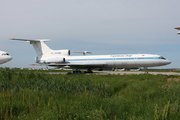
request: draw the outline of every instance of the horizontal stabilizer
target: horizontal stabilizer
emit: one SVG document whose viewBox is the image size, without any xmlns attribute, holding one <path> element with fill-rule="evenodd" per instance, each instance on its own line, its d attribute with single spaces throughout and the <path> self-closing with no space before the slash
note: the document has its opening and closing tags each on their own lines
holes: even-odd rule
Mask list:
<svg viewBox="0 0 180 120">
<path fill-rule="evenodd" d="M 43 42 L 47 41 L 51 41 L 48 39 L 37 39 L 33 40 L 29 39 L 22 39 L 12 38 L 9 40 L 13 40 L 26 41 L 33 45 L 34 48 L 38 56 L 47 55 L 49 55 L 52 50 Z"/>
<path fill-rule="evenodd" d="M 84 51 L 82 52 L 73 52 L 76 53 L 83 53 L 83 55 L 87 55 L 85 54 L 87 53 L 91 54 L 93 52 Z"/>
<path fill-rule="evenodd" d="M 25 41 L 29 41 L 30 43 L 30 41 L 34 42 L 47 41 L 52 41 L 49 39 L 37 39 L 33 40 L 27 39 L 22 39 L 10 38 L 10 40 L 14 40 Z"/>
</svg>

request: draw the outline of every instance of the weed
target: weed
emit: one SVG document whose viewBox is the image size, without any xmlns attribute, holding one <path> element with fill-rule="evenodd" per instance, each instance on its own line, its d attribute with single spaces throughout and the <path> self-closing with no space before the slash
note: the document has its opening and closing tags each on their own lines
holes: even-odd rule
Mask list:
<svg viewBox="0 0 180 120">
<path fill-rule="evenodd" d="M 179 110 L 180 92 L 180 85 L 179 81 L 171 80 L 167 81 L 168 79 L 175 78 L 180 78 L 176 76 L 150 75 L 70 75 L 72 76 L 64 75 L 49 75 L 44 72 L 23 70 L 19 70 L 17 71 L 13 70 L 0 68 L 0 120 L 7 119 L 58 119 L 62 120 L 67 119 L 90 119 L 112 119 L 116 120 L 121 119 L 154 119 L 158 120 L 167 119 L 178 119 L 180 116 Z"/>
</svg>

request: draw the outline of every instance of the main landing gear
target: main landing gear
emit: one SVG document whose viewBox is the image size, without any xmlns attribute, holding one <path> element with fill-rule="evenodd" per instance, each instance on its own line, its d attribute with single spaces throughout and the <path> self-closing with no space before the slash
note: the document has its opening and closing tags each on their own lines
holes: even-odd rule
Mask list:
<svg viewBox="0 0 180 120">
<path fill-rule="evenodd" d="M 86 72 L 85 70 L 84 73 L 93 73 L 92 69 L 90 68 L 88 68 Z"/>
<path fill-rule="evenodd" d="M 102 67 L 101 69 L 100 67 L 99 71 L 103 71 Z"/>
<path fill-rule="evenodd" d="M 74 70 L 70 72 L 67 73 L 68 75 L 73 74 L 83 74 L 81 70 L 77 69 L 75 70 Z M 92 69 L 90 68 L 88 68 L 87 71 L 84 71 L 84 74 L 89 73 L 93 73 Z"/>
</svg>

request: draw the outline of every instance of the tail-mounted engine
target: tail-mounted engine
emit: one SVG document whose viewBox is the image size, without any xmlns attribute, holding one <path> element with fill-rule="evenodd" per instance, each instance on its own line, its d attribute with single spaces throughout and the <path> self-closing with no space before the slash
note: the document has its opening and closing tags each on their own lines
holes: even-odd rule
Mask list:
<svg viewBox="0 0 180 120">
<path fill-rule="evenodd" d="M 38 59 L 38 57 L 35 58 L 36 62 L 36 63 L 43 64 L 57 63 L 64 63 L 65 62 L 65 58 L 62 57 L 50 58 L 44 60 Z"/>
<path fill-rule="evenodd" d="M 65 56 L 69 56 L 70 54 L 70 50 L 54 50 L 50 53 L 53 55 L 57 55 L 60 56 L 58 55 Z"/>
<path fill-rule="evenodd" d="M 62 55 L 66 55 L 69 56 L 70 54 L 70 50 L 60 50 L 62 51 Z"/>
<path fill-rule="evenodd" d="M 65 62 L 65 58 L 61 57 L 57 57 L 59 58 L 50 58 L 45 60 L 44 62 L 47 63 L 64 63 Z"/>
</svg>

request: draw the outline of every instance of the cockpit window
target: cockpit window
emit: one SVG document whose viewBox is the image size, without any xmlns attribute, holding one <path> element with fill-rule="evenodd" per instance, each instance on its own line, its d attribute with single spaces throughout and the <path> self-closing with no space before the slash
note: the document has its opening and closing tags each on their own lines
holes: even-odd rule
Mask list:
<svg viewBox="0 0 180 120">
<path fill-rule="evenodd" d="M 166 60 L 166 58 L 165 58 L 161 56 L 158 58 Z"/>
<path fill-rule="evenodd" d="M 10 55 L 8 53 L 4 53 L 1 55 Z"/>
</svg>

